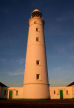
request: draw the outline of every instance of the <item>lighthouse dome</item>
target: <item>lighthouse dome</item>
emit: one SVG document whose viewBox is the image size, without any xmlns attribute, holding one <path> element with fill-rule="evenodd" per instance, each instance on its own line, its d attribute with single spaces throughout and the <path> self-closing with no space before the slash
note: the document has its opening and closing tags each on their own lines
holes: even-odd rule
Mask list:
<svg viewBox="0 0 74 108">
<path fill-rule="evenodd" d="M 32 19 L 34 17 L 42 17 L 42 13 L 37 9 L 35 9 L 31 14 Z"/>
</svg>

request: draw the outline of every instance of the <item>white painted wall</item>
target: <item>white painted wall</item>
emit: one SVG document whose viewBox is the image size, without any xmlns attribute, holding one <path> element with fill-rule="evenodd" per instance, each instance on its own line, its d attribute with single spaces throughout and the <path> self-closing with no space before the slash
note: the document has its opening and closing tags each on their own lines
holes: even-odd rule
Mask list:
<svg viewBox="0 0 74 108">
<path fill-rule="evenodd" d="M 71 85 L 70 87 L 49 87 L 49 92 L 50 90 L 49 94 L 50 92 L 50 98 L 53 99 L 60 99 L 60 90 L 63 90 L 63 97 L 64 99 L 73 98 L 72 89 Z M 55 90 L 55 95 L 54 93 Z M 67 93 L 68 90 L 68 95 Z"/>
<path fill-rule="evenodd" d="M 12 97 L 14 99 L 22 99 L 23 97 L 23 87 L 9 87 L 8 90 L 8 94 L 7 98 L 9 99 L 9 91 L 12 91 L 13 92 Z M 18 95 L 16 95 L 16 91 L 18 91 Z"/>
<path fill-rule="evenodd" d="M 74 84 L 72 87 L 72 98 L 74 98 Z"/>
<path fill-rule="evenodd" d="M 50 99 L 60 99 L 60 90 L 63 90 L 63 99 L 71 99 L 74 98 L 74 86 L 69 86 L 69 87 L 49 87 L 49 90 L 50 92 L 49 91 Z M 45 92 L 47 91 L 44 89 L 44 86 L 43 86 L 43 89 L 42 92 L 39 91 L 42 89 L 42 86 L 41 85 L 35 85 L 35 87 L 37 91 L 37 93 L 40 93 L 39 95 L 38 94 L 37 95 L 35 89 L 34 89 L 34 86 L 32 86 L 31 84 L 29 85 L 29 89 L 27 85 L 25 85 L 25 91 L 28 92 L 28 94 L 25 93 L 25 97 L 26 97 L 26 99 L 28 99 L 27 96 L 29 97 L 30 93 L 32 93 L 31 99 L 33 99 L 34 96 L 36 96 L 36 98 L 35 99 L 37 99 L 37 96 L 39 98 L 39 96 L 43 95 L 44 98 L 44 95 L 43 94 L 45 94 L 46 95 L 46 93 Z M 8 88 L 8 98 L 9 98 L 9 91 L 11 91 L 11 90 L 13 91 L 13 96 L 12 97 L 13 99 L 23 99 L 24 98 L 24 87 L 10 87 Z M 18 90 L 18 95 L 16 96 L 16 92 Z M 54 94 L 54 90 L 55 90 L 55 94 Z M 67 94 L 67 91 L 68 91 L 68 94 Z M 38 89 L 38 88 L 40 88 Z M 29 90 L 27 91 L 27 90 Z M 31 90 L 33 90 L 31 91 Z M 37 88 L 36 87 L 37 87 Z M 45 87 L 46 88 L 46 87 Z"/>
</svg>

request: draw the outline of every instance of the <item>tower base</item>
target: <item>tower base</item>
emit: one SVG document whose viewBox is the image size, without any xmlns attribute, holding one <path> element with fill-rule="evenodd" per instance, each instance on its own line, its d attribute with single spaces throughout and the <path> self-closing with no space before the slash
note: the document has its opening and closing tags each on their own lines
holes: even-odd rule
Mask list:
<svg viewBox="0 0 74 108">
<path fill-rule="evenodd" d="M 46 84 L 25 84 L 24 87 L 24 99 L 49 99 L 49 92 L 48 85 Z"/>
</svg>

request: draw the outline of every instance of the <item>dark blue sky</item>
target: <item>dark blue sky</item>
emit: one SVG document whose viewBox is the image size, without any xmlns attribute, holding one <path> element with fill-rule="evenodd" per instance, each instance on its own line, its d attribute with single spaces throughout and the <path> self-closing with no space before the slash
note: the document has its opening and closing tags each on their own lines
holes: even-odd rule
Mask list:
<svg viewBox="0 0 74 108">
<path fill-rule="evenodd" d="M 66 85 L 71 82 L 74 81 L 74 0 L 0 0 L 0 81 L 10 86 L 20 86 L 21 83 L 22 85 L 24 78 L 24 73 L 25 61 L 26 49 L 28 33 L 28 21 L 30 17 L 31 12 L 35 9 L 37 8 L 38 9 L 42 12 L 44 20 L 45 20 L 45 25 L 44 30 L 45 34 L 46 50 L 47 58 L 48 70 L 49 80 L 51 85 L 61 86 Z"/>
</svg>

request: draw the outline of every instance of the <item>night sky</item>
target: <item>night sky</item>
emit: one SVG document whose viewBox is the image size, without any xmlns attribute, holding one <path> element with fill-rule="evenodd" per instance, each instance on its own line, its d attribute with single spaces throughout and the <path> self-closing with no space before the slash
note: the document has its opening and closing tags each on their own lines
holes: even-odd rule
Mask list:
<svg viewBox="0 0 74 108">
<path fill-rule="evenodd" d="M 44 32 L 45 36 L 46 48 L 47 61 L 48 69 L 48 74 L 49 82 L 51 85 L 52 86 L 63 86 L 68 84 L 74 81 L 74 0 L 0 0 L 0 81 L 9 86 L 20 86 L 23 84 L 24 76 L 25 60 L 27 43 L 28 33 L 28 21 L 30 17 L 31 13 L 34 9 L 38 9 L 42 12 L 44 20 L 45 20 Z"/>
</svg>

